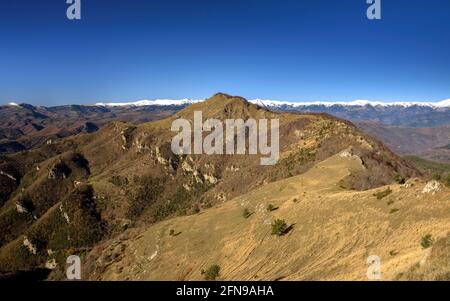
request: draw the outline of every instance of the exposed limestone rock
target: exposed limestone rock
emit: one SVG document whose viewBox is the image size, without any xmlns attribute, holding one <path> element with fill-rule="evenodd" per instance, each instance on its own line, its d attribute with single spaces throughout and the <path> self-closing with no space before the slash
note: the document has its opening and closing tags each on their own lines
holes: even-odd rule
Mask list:
<svg viewBox="0 0 450 301">
<path fill-rule="evenodd" d="M 50 170 L 48 175 L 48 179 L 56 179 L 56 177 L 57 177 L 55 172 L 52 168 L 52 170 Z"/>
<path fill-rule="evenodd" d="M 45 263 L 45 268 L 52 270 L 56 268 L 58 265 L 55 259 L 54 258 L 50 260 Z"/>
<path fill-rule="evenodd" d="M 16 209 L 18 213 L 27 214 L 29 213 L 28 209 L 22 205 L 18 203 L 16 205 Z"/>
<path fill-rule="evenodd" d="M 17 181 L 17 179 L 13 176 L 3 171 L 0 171 L 0 175 L 3 175 L 14 181 Z"/>
<path fill-rule="evenodd" d="M 226 167 L 226 170 L 229 171 L 235 172 L 240 170 L 240 168 L 235 166 L 236 165 L 231 165 L 230 167 Z"/>
<path fill-rule="evenodd" d="M 134 143 L 135 146 L 136 144 L 137 153 L 145 153 L 143 152 L 151 150 L 150 146 L 141 141 L 145 139 L 145 136 L 139 139 L 137 138 Z"/>
<path fill-rule="evenodd" d="M 362 147 L 368 150 L 373 150 L 373 147 L 372 146 L 364 137 L 360 136 L 359 135 L 358 140 Z"/>
<path fill-rule="evenodd" d="M 304 138 L 305 136 L 304 132 L 299 130 L 295 130 L 294 133 L 295 136 L 300 138 Z"/>
<path fill-rule="evenodd" d="M 165 165 L 165 166 L 169 165 L 169 160 L 166 159 L 161 155 L 159 147 L 156 147 L 155 151 L 156 153 L 156 158 L 159 163 Z"/>
<path fill-rule="evenodd" d="M 70 223 L 70 219 L 67 213 L 65 212 L 63 215 L 63 216 L 67 222 L 69 225 Z"/>
<path fill-rule="evenodd" d="M 419 180 L 416 178 L 412 179 L 408 179 L 401 187 L 406 188 L 410 188 L 415 186 L 415 182 L 416 184 Z"/>
<path fill-rule="evenodd" d="M 193 167 L 186 161 L 185 160 L 182 164 L 182 170 L 186 172 L 190 173 L 194 171 Z"/>
<path fill-rule="evenodd" d="M 62 203 L 59 207 L 60 212 L 62 213 L 63 217 L 66 221 L 69 225 L 70 223 L 70 219 L 67 213 L 67 211 L 66 213 L 63 209 Z"/>
<path fill-rule="evenodd" d="M 218 194 L 217 193 L 216 198 L 219 202 L 220 201 L 224 202 L 227 201 L 227 197 L 225 193 L 223 192 L 222 192 Z"/>
<path fill-rule="evenodd" d="M 430 193 L 434 195 L 435 194 L 441 190 L 442 186 L 438 181 L 433 180 L 433 181 L 428 182 L 422 191 L 422 193 Z"/>
<path fill-rule="evenodd" d="M 69 176 L 70 172 L 70 171 L 69 167 L 65 165 L 62 161 L 60 161 L 54 165 L 50 170 L 48 175 L 48 179 L 56 179 L 61 178 L 65 179 Z"/>
<path fill-rule="evenodd" d="M 215 165 L 211 163 L 206 163 L 205 166 L 205 168 L 211 169 L 215 169 Z"/>
<path fill-rule="evenodd" d="M 157 162 L 166 167 L 170 170 L 172 171 L 177 170 L 181 160 L 180 156 L 171 155 L 170 154 L 168 158 L 164 157 L 159 147 L 157 145 L 154 152 L 152 150 L 151 155 L 151 156 L 156 158 Z"/>
<path fill-rule="evenodd" d="M 116 128 L 115 129 L 118 133 L 120 129 L 120 137 L 122 141 L 122 143 L 121 147 L 123 150 L 127 150 L 129 147 L 131 143 L 130 142 L 131 134 L 135 128 L 136 127 L 127 127 L 123 128 L 123 126 L 119 128 L 119 124 L 116 124 Z"/>
<path fill-rule="evenodd" d="M 216 184 L 218 181 L 218 179 L 212 175 L 204 174 L 203 176 L 205 180 L 212 184 Z"/>
<path fill-rule="evenodd" d="M 198 172 L 200 171 L 194 170 L 193 174 L 194 178 L 195 179 L 197 183 L 199 183 L 203 184 L 204 182 L 202 178 L 202 175 Z"/>
<path fill-rule="evenodd" d="M 339 156 L 344 158 L 348 158 L 352 157 L 352 155 L 350 151 L 349 150 L 346 150 L 342 151 L 339 155 Z"/>
<path fill-rule="evenodd" d="M 37 253 L 37 249 L 36 248 L 29 239 L 25 236 L 23 241 L 23 245 L 28 249 L 28 251 L 34 255 L 38 254 Z"/>
<path fill-rule="evenodd" d="M 121 133 L 121 138 L 123 143 L 122 148 L 125 149 L 126 149 L 127 142 L 128 144 L 127 137 L 125 135 L 125 130 L 122 130 Z"/>
</svg>

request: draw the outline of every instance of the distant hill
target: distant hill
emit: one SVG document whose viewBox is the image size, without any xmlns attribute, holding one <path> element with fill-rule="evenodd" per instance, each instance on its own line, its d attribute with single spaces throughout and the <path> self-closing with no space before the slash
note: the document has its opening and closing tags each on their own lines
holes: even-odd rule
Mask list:
<svg viewBox="0 0 450 301">
<path fill-rule="evenodd" d="M 399 154 L 408 155 L 415 155 L 430 160 L 448 162 L 450 162 L 450 148 L 447 146 L 450 141 L 450 124 L 429 128 L 411 128 L 400 126 L 391 126 L 373 122 L 355 122 L 358 127 L 370 135 L 377 138 L 385 143 L 394 151 Z"/>
<path fill-rule="evenodd" d="M 442 163 L 433 161 L 429 161 L 415 156 L 405 156 L 404 159 L 409 162 L 417 168 L 425 173 L 433 174 L 437 173 L 444 177 L 444 176 L 449 175 L 450 175 L 450 163 Z"/>
<path fill-rule="evenodd" d="M 82 133 L 90 133 L 96 131 L 101 127 L 110 122 L 115 121 L 123 121 L 132 122 L 137 124 L 150 121 L 164 118 L 173 114 L 184 107 L 176 105 L 160 106 L 151 106 L 128 108 L 127 109 L 101 106 L 92 106 L 72 105 L 52 107 L 34 106 L 27 104 L 12 104 L 4 106 L 0 106 L 0 153 L 12 153 L 41 146 L 48 142 L 53 142 L 63 138 Z"/>
</svg>

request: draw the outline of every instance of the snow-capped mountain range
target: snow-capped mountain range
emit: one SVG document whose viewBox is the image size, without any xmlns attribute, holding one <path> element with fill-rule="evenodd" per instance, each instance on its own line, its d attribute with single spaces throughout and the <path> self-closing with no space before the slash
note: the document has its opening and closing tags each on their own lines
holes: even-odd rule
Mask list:
<svg viewBox="0 0 450 301">
<path fill-rule="evenodd" d="M 285 106 L 296 107 L 321 106 L 329 107 L 336 106 L 351 106 L 355 107 L 362 106 L 374 106 L 372 107 L 380 106 L 385 107 L 394 106 L 407 107 L 418 106 L 438 108 L 443 108 L 450 107 L 450 99 L 445 100 L 438 102 L 387 102 L 364 100 L 357 100 L 349 102 L 338 101 L 334 102 L 326 101 L 302 102 L 279 101 L 273 100 L 268 100 L 257 99 L 249 101 L 256 104 L 260 103 L 266 106 L 271 107 L 281 107 Z"/>
<path fill-rule="evenodd" d="M 381 123 L 388 125 L 399 126 L 403 126 L 415 128 L 424 127 L 435 127 L 450 124 L 450 99 L 445 100 L 438 102 L 387 102 L 363 100 L 357 100 L 349 102 L 339 101 L 335 102 L 327 101 L 299 102 L 253 99 L 250 102 L 274 111 L 293 111 L 319 113 L 325 113 L 354 122 L 367 121 Z M 158 99 L 156 100 L 145 100 L 134 102 L 112 103 L 98 103 L 97 105 L 117 110 L 117 109 L 138 108 L 148 106 L 156 106 L 177 107 L 174 109 L 179 109 L 194 103 L 200 102 L 204 100 L 181 99 L 181 100 Z"/>
<path fill-rule="evenodd" d="M 335 102 L 327 101 L 299 102 L 255 99 L 249 101 L 273 111 L 285 111 L 300 112 L 323 113 L 330 114 L 340 118 L 354 122 L 374 122 L 392 126 L 397 126 L 417 128 L 425 127 L 427 128 L 446 125 L 450 125 L 450 99 L 437 102 L 387 102 L 363 100 L 357 100 L 349 102 L 339 101 Z M 157 99 L 153 100 L 142 100 L 134 102 L 106 102 L 98 103 L 93 106 L 74 106 L 80 110 L 85 110 L 89 111 L 99 109 L 102 111 L 113 111 L 117 114 L 138 111 L 140 112 L 151 111 L 155 109 L 169 112 L 174 112 L 194 103 L 202 102 L 204 100 L 184 99 Z M 45 110 L 45 107 L 36 107 L 25 104 L 9 103 L 8 108 L 27 108 L 33 110 L 40 109 Z M 60 110 L 70 109 L 73 106 L 61 106 Z"/>
<path fill-rule="evenodd" d="M 249 102 L 269 107 L 270 108 L 282 108 L 289 107 L 294 108 L 316 106 L 330 107 L 337 106 L 342 106 L 359 107 L 370 106 L 375 107 L 379 106 L 384 107 L 415 107 L 413 106 L 436 108 L 450 108 L 450 99 L 445 100 L 438 102 L 387 102 L 364 100 L 357 100 L 349 102 L 339 101 L 334 102 L 328 101 L 299 102 L 271 100 L 254 99 L 253 100 L 249 100 Z M 132 106 L 174 106 L 172 105 L 182 106 L 191 104 L 204 101 L 203 100 L 183 99 L 176 100 L 174 99 L 157 99 L 153 100 L 143 100 L 132 102 L 108 103 L 101 102 L 95 105 L 109 107 Z"/>
<path fill-rule="evenodd" d="M 109 103 L 105 103 L 101 102 L 95 104 L 98 106 L 114 107 L 129 106 L 179 106 L 188 105 L 199 102 L 204 101 L 202 100 L 180 99 L 179 100 L 169 99 L 157 99 L 153 100 L 143 100 L 132 102 Z"/>
</svg>

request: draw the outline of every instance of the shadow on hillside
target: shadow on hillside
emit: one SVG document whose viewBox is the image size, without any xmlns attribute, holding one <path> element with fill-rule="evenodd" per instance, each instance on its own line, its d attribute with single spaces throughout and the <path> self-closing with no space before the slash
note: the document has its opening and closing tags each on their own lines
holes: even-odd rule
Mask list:
<svg viewBox="0 0 450 301">
<path fill-rule="evenodd" d="M 281 236 L 282 236 L 286 235 L 292 231 L 295 225 L 296 224 L 291 224 L 290 226 L 286 228 L 284 232 L 283 232 Z"/>
</svg>

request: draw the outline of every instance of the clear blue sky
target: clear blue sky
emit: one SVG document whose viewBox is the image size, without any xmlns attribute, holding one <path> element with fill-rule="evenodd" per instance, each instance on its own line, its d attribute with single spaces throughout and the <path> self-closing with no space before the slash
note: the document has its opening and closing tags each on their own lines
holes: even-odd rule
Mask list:
<svg viewBox="0 0 450 301">
<path fill-rule="evenodd" d="M 450 98 L 450 0 L 382 0 L 382 21 L 369 21 L 366 17 L 366 0 L 203 0 L 82 0 L 82 21 L 67 21 L 65 0 L 13 0 L 0 2 L 0 104 L 12 101 L 44 105 L 77 103 L 86 104 L 102 101 L 122 101 L 157 98 L 205 98 L 219 91 L 251 98 L 290 100 L 351 100 L 355 99 L 435 101 Z"/>
</svg>

